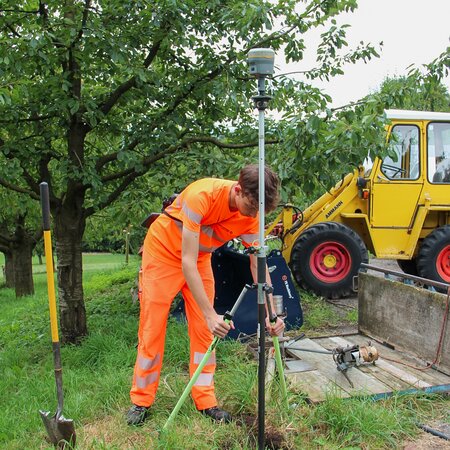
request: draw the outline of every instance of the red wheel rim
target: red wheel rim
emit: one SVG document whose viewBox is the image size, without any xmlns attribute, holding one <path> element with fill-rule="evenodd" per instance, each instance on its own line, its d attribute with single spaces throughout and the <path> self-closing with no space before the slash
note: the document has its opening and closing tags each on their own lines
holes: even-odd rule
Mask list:
<svg viewBox="0 0 450 450">
<path fill-rule="evenodd" d="M 446 283 L 450 282 L 450 245 L 447 245 L 438 255 L 436 262 L 436 268 L 439 275 Z"/>
<path fill-rule="evenodd" d="M 352 258 L 346 247 L 340 243 L 331 241 L 329 242 L 325 242 L 317 246 L 313 251 L 310 258 L 310 269 L 314 276 L 321 281 L 327 283 L 335 283 L 343 280 L 349 273 L 351 269 Z"/>
</svg>

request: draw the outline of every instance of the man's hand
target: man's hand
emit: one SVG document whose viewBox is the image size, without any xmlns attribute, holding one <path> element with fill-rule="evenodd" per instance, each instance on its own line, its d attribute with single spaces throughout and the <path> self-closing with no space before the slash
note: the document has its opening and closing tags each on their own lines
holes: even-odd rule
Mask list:
<svg viewBox="0 0 450 450">
<path fill-rule="evenodd" d="M 279 317 L 277 317 L 276 322 L 272 324 L 270 322 L 268 317 L 266 317 L 266 327 L 271 336 L 280 336 L 283 332 L 285 328 L 285 324 L 283 320 Z"/>
<path fill-rule="evenodd" d="M 233 321 L 227 323 L 223 320 L 223 316 L 214 313 L 214 314 L 206 318 L 207 324 L 209 329 L 213 335 L 223 339 L 226 336 L 230 329 L 234 329 Z"/>
</svg>

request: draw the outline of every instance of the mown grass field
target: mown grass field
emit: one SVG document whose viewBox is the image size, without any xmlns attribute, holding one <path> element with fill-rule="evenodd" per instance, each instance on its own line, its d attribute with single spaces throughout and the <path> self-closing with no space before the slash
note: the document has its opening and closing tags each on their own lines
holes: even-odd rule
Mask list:
<svg viewBox="0 0 450 450">
<path fill-rule="evenodd" d="M 185 324 L 170 320 L 167 334 L 164 366 L 156 403 L 152 407 L 150 419 L 140 428 L 127 427 L 123 417 L 130 404 L 128 395 L 136 353 L 138 318 L 138 305 L 131 300 L 130 290 L 134 284 L 139 262 L 135 258 L 125 267 L 123 255 L 101 255 L 85 255 L 84 265 L 85 298 L 88 317 L 89 335 L 80 346 L 64 346 L 62 354 L 65 394 L 64 416 L 75 420 L 78 442 L 77 449 L 256 449 L 257 364 L 242 345 L 232 341 L 220 342 L 217 351 L 218 366 L 215 381 L 218 399 L 237 418 L 232 424 L 217 426 L 197 413 L 190 399 L 184 404 L 170 432 L 165 435 L 159 433 L 188 380 L 188 342 Z M 267 448 L 288 449 L 370 449 L 401 448 L 404 440 L 412 440 L 419 433 L 415 423 L 430 419 L 449 420 L 449 400 L 441 396 L 407 396 L 376 402 L 366 399 L 342 400 L 331 395 L 328 400 L 317 406 L 307 405 L 303 394 L 291 387 L 289 402 L 292 408 L 288 411 L 283 408 L 276 384 L 266 406 Z M 45 270 L 35 262 L 35 295 L 15 300 L 13 289 L 0 288 L 0 449 L 52 449 L 46 439 L 46 433 L 38 413 L 39 409 L 56 411 L 56 399 L 50 338 Z M 337 321 L 325 303 L 319 299 L 304 296 L 306 331 Z"/>
</svg>

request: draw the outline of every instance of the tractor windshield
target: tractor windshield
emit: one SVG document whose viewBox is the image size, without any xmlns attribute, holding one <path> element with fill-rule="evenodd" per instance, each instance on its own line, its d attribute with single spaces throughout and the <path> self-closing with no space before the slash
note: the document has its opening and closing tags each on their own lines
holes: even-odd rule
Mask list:
<svg viewBox="0 0 450 450">
<path fill-rule="evenodd" d="M 450 183 L 450 123 L 429 123 L 427 130 L 428 152 L 428 180 L 433 183 Z"/>
<path fill-rule="evenodd" d="M 395 125 L 392 130 L 389 143 L 388 155 L 384 159 L 381 168 L 384 175 L 389 179 L 413 180 L 418 179 L 420 171 L 419 146 L 419 130 L 417 126 L 411 125 L 402 125 Z"/>
</svg>

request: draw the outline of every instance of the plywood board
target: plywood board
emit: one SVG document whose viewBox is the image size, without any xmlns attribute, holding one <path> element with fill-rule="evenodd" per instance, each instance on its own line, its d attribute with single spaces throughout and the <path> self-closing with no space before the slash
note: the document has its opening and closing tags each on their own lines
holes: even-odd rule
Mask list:
<svg viewBox="0 0 450 450">
<path fill-rule="evenodd" d="M 361 394 L 372 394 L 386 392 L 389 388 L 383 383 L 358 370 L 349 369 L 346 374 L 353 384 L 353 388 L 342 372 L 338 371 L 335 363 L 331 355 L 296 350 L 295 347 L 310 350 L 324 351 L 324 347 L 310 339 L 303 339 L 292 346 L 287 348 L 287 351 L 300 359 L 316 365 L 317 369 L 330 381 L 345 390 L 357 391 Z"/>
<path fill-rule="evenodd" d="M 448 375 L 439 371 L 431 369 L 427 370 L 420 370 L 412 368 L 414 367 L 425 367 L 426 363 L 418 358 L 403 351 L 390 348 L 372 339 L 373 345 L 375 345 L 381 355 L 387 358 L 400 361 L 409 365 L 400 364 L 390 361 L 393 364 L 398 366 L 407 371 L 431 385 L 447 384 L 450 379 Z M 360 334 L 356 334 L 353 336 L 345 338 L 350 341 L 360 345 L 366 345 L 371 338 Z"/>
<path fill-rule="evenodd" d="M 292 384 L 303 392 L 307 393 L 308 400 L 312 403 L 316 403 L 324 401 L 328 395 L 337 396 L 343 398 L 348 398 L 351 394 L 334 383 L 330 379 L 326 377 L 318 370 L 312 371 L 291 373 L 286 375 L 289 384 Z"/>
<path fill-rule="evenodd" d="M 419 388 L 424 388 L 432 385 L 423 380 L 423 373 L 418 377 L 411 373 L 406 370 L 406 366 L 400 367 L 389 362 L 380 357 L 376 362 L 377 366 L 387 372 L 395 376 L 412 387 Z M 330 339 L 330 340 L 341 346 L 353 345 L 353 343 L 344 338 L 338 337 L 334 337 Z"/>
<path fill-rule="evenodd" d="M 373 396 L 379 398 L 390 395 L 394 392 L 408 392 L 425 389 L 429 392 L 450 392 L 450 377 L 434 370 L 424 372 L 381 358 L 374 364 L 364 364 L 360 366 L 349 368 L 346 372 L 353 384 L 353 388 L 342 373 L 338 371 L 332 355 L 299 350 L 299 349 L 321 351 L 331 350 L 339 346 L 344 347 L 348 345 L 367 345 L 370 338 L 356 334 L 344 338 L 339 336 L 332 336 L 315 339 L 304 339 L 287 346 L 286 351 L 300 361 L 302 365 L 313 368 L 314 370 L 294 372 L 289 370 L 285 372 L 287 380 L 306 393 L 310 402 L 319 402 L 325 400 L 328 394 L 345 398 L 353 396 Z M 387 358 L 407 362 L 413 365 L 420 363 L 413 357 L 373 342 L 378 351 Z"/>
</svg>

